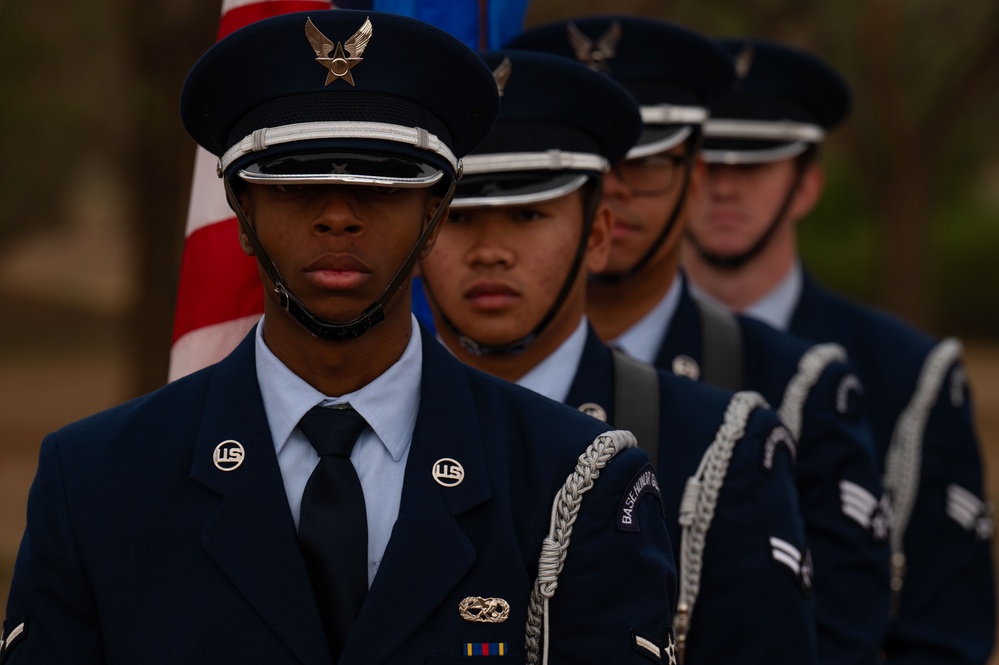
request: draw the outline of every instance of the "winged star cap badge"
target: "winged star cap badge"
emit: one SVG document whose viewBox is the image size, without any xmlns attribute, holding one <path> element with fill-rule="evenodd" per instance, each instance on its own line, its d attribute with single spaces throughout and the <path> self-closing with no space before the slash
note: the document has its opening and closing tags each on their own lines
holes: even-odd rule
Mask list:
<svg viewBox="0 0 999 665">
<path fill-rule="evenodd" d="M 734 65 L 737 78 L 743 80 L 747 78 L 750 72 L 753 62 L 755 54 L 754 48 L 750 45 L 748 45 L 740 51 L 740 52 L 735 58 Z"/>
<path fill-rule="evenodd" d="M 325 67 L 328 71 L 325 86 L 338 79 L 343 79 L 352 86 L 355 85 L 351 71 L 356 66 L 363 60 L 362 55 L 372 35 L 373 29 L 370 19 L 366 18 L 364 24 L 342 45 L 339 41 L 335 44 L 316 27 L 309 17 L 305 25 L 305 33 L 316 54 L 316 61 Z"/>
<path fill-rule="evenodd" d="M 502 97 L 506 86 L 512 72 L 512 64 L 509 57 L 505 57 L 493 72 L 493 76 L 497 84 L 498 92 L 499 96 Z"/>
<path fill-rule="evenodd" d="M 567 36 L 571 46 L 578 60 L 594 71 L 608 72 L 608 63 L 616 54 L 616 48 L 622 34 L 622 29 L 619 21 L 614 21 L 607 30 L 595 43 L 590 39 L 572 22 L 567 23 Z"/>
</svg>

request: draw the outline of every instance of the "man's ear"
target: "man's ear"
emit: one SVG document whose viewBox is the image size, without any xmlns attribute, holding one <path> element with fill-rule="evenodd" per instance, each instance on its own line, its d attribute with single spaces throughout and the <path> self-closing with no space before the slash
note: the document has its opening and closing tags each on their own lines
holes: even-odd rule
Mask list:
<svg viewBox="0 0 999 665">
<path fill-rule="evenodd" d="M 433 248 L 440 233 L 447 220 L 449 213 L 449 208 L 442 212 L 441 218 L 428 239 L 418 258 L 423 259 L 427 257 Z M 431 200 L 424 222 L 424 229 L 430 224 L 439 207 L 443 201 L 443 197 L 435 196 Z"/>
<path fill-rule="evenodd" d="M 613 216 L 611 207 L 601 202 L 596 209 L 592 226 L 587 244 L 584 262 L 584 272 L 588 274 L 600 273 L 605 269 L 608 261 L 612 242 Z"/>
<path fill-rule="evenodd" d="M 684 203 L 685 210 L 682 217 L 692 218 L 692 216 L 697 215 L 702 204 L 702 197 L 706 192 L 707 164 L 705 159 L 699 153 L 692 167 L 691 174 Z"/>
<path fill-rule="evenodd" d="M 255 256 L 255 251 L 249 240 L 248 236 L 243 232 L 241 227 L 238 234 L 240 245 L 243 251 L 246 255 L 251 257 Z"/>
<path fill-rule="evenodd" d="M 789 211 L 789 218 L 796 223 L 810 213 L 820 200 L 824 187 L 824 169 L 819 162 L 812 162 L 806 166 Z"/>
<path fill-rule="evenodd" d="M 247 222 L 252 224 L 251 211 L 251 197 L 248 192 L 248 189 L 244 188 L 235 194 L 236 200 L 246 218 Z M 238 236 L 241 248 L 246 255 L 251 257 L 255 256 L 255 251 L 241 225 L 238 230 Z"/>
</svg>

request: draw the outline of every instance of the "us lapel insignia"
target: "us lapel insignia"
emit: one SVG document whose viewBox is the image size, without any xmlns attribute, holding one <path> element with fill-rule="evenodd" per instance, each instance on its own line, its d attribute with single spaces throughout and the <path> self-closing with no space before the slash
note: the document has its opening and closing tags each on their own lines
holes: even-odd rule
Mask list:
<svg viewBox="0 0 999 665">
<path fill-rule="evenodd" d="M 605 409 L 598 404 L 592 402 L 588 402 L 579 406 L 578 410 L 598 420 L 605 422 L 607 421 L 607 414 Z"/>
<path fill-rule="evenodd" d="M 305 27 L 305 33 L 316 55 L 316 60 L 328 70 L 325 86 L 341 78 L 351 85 L 355 85 L 351 71 L 356 66 L 363 60 L 362 55 L 372 35 L 373 29 L 370 19 L 366 18 L 364 24 L 342 45 L 339 41 L 335 44 L 320 31 L 308 17 Z M 333 56 L 329 57 L 332 50 Z M 345 57 L 345 51 L 349 56 Z"/>
<path fill-rule="evenodd" d="M 616 54 L 616 48 L 622 34 L 622 29 L 619 21 L 614 21 L 607 30 L 595 43 L 590 39 L 572 22 L 567 23 L 567 35 L 571 46 L 578 60 L 595 71 L 608 72 L 608 63 Z"/>
<path fill-rule="evenodd" d="M 461 464 L 455 460 L 450 458 L 442 458 L 433 464 L 432 472 L 432 476 L 437 483 L 444 487 L 454 487 L 460 484 L 464 478 L 464 470 Z"/>
<path fill-rule="evenodd" d="M 238 442 L 234 440 L 226 440 L 217 445 L 213 454 L 213 464 L 220 470 L 226 472 L 232 471 L 238 468 L 243 462 L 245 458 L 245 451 L 242 445 Z"/>
<path fill-rule="evenodd" d="M 502 97 L 506 86 L 512 72 L 512 63 L 508 57 L 504 57 L 503 60 L 492 73 L 497 85 L 499 97 Z"/>
<path fill-rule="evenodd" d="M 465 598 L 460 602 L 458 607 L 461 618 L 469 622 L 492 623 L 503 623 L 509 618 L 510 606 L 508 602 L 501 598 L 486 598 L 470 596 Z"/>
<path fill-rule="evenodd" d="M 699 380 L 700 376 L 700 368 L 697 362 L 692 358 L 686 355 L 677 355 L 672 362 L 672 371 L 675 375 L 688 378 L 695 381 Z"/>
</svg>

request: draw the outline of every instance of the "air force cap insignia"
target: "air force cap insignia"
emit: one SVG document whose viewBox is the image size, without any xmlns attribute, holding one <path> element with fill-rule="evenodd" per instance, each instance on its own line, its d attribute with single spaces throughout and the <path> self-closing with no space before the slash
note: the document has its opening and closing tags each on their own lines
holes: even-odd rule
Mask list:
<svg viewBox="0 0 999 665">
<path fill-rule="evenodd" d="M 362 55 L 372 35 L 373 29 L 370 19 L 366 19 L 360 28 L 342 45 L 339 41 L 335 45 L 312 23 L 311 19 L 307 19 L 305 26 L 305 33 L 316 54 L 316 60 L 328 70 L 325 86 L 330 85 L 334 81 L 341 78 L 351 85 L 355 85 L 351 71 L 356 66 L 363 60 Z M 332 50 L 333 56 L 329 57 Z M 349 56 L 345 56 L 345 51 Z"/>
</svg>

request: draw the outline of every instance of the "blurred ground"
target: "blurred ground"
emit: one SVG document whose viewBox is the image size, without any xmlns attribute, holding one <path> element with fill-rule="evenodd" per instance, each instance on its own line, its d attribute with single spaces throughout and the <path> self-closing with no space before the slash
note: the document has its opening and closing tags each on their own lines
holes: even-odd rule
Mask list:
<svg viewBox="0 0 999 665">
<path fill-rule="evenodd" d="M 38 450 L 42 437 L 57 427 L 122 401 L 128 394 L 129 373 L 125 363 L 122 340 L 109 320 L 67 311 L 55 312 L 16 302 L 5 302 L 0 297 L 0 309 L 7 313 L 16 312 L 21 323 L 16 329 L 6 324 L 0 328 L 0 499 L 0 600 L 6 600 L 17 549 L 24 526 L 27 493 L 35 469 Z M 999 344 L 966 343 L 966 357 L 971 386 L 976 400 L 977 418 L 986 464 L 986 480 L 991 498 L 999 497 Z M 993 658 L 994 665 L 999 665 L 999 658 Z"/>
</svg>

